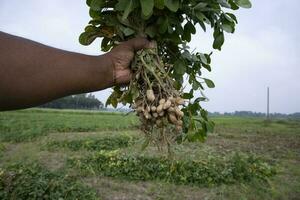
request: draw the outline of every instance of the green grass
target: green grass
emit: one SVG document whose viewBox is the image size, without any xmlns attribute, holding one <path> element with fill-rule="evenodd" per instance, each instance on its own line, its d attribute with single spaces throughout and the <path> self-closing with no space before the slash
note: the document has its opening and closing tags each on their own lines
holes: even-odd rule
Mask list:
<svg viewBox="0 0 300 200">
<path fill-rule="evenodd" d="M 0 195 L 0 199 L 17 199 L 10 196 L 1 196 L 12 194 L 20 195 L 23 191 L 23 199 L 36 199 L 31 197 L 25 198 L 29 190 L 36 194 L 42 191 L 50 195 L 62 195 L 68 193 L 68 188 L 75 188 L 73 195 L 91 195 L 83 199 L 94 199 L 94 190 L 102 200 L 121 199 L 152 199 L 175 200 L 189 199 L 193 200 L 204 199 L 226 199 L 230 200 L 251 199 L 275 200 L 288 199 L 299 199 L 300 193 L 300 121 L 292 120 L 275 120 L 269 123 L 260 118 L 217 117 L 213 119 L 216 124 L 215 132 L 209 135 L 205 143 L 187 143 L 173 146 L 175 167 L 172 172 L 170 162 L 163 153 L 159 151 L 153 145 L 141 152 L 143 141 L 141 134 L 138 130 L 138 119 L 132 114 L 126 116 L 120 113 L 109 113 L 85 111 L 40 109 L 31 109 L 18 111 L 0 113 Z M 10 174 L 18 174 L 17 179 L 11 179 Z M 115 148 L 117 153 L 109 152 Z M 23 163 L 14 167 L 16 163 Z M 47 191 L 48 186 L 53 189 Z M 277 173 L 272 173 L 275 168 Z M 39 188 L 36 192 L 33 188 Z"/>
<path fill-rule="evenodd" d="M 88 199 L 95 200 L 100 199 L 96 194 L 94 190 L 86 186 L 85 186 L 73 177 L 58 172 L 54 173 L 36 164 L 27 165 L 17 164 L 19 165 L 14 165 L 4 170 L 0 169 L 0 199 L 24 199 L 37 200 L 41 199 L 50 200 L 66 199 L 64 200 L 84 199 Z"/>
<path fill-rule="evenodd" d="M 215 117 L 214 120 L 217 125 L 216 128 L 216 132 L 222 132 L 229 133 L 227 132 L 242 134 L 254 133 L 269 134 L 300 134 L 300 120 L 275 120 L 270 123 L 269 123 L 263 118 L 251 118 L 243 117 L 245 118 L 233 117 Z"/>
<path fill-rule="evenodd" d="M 127 180 L 158 180 L 178 184 L 204 186 L 210 186 L 224 184 L 231 184 L 239 182 L 248 182 L 254 179 L 258 179 L 265 181 L 276 173 L 275 167 L 271 166 L 267 163 L 253 155 L 248 156 L 241 154 L 232 154 L 225 157 L 216 156 L 209 159 L 183 161 L 185 160 L 171 160 L 167 158 L 143 156 L 135 156 L 114 152 L 99 152 L 95 154 L 81 159 L 69 159 L 69 166 L 74 166 L 88 173 L 92 172 L 104 176 L 123 178 Z"/>
<path fill-rule="evenodd" d="M 56 150 L 59 148 L 65 148 L 69 149 L 73 151 L 78 151 L 84 149 L 90 151 L 112 150 L 120 149 L 121 148 L 125 148 L 132 144 L 133 144 L 136 139 L 137 138 L 132 136 L 126 135 L 121 135 L 121 134 L 117 136 L 108 136 L 96 138 L 95 137 L 82 139 L 69 140 L 57 141 L 51 141 L 46 144 L 47 148 L 50 150 Z"/>
<path fill-rule="evenodd" d="M 132 115 L 127 116 L 119 114 L 94 112 L 80 111 L 72 111 L 44 110 L 46 111 L 34 109 L 34 110 L 17 111 L 0 113 L 0 141 L 12 141 L 17 142 L 33 140 L 40 136 L 44 136 L 49 133 L 64 132 L 88 132 L 95 131 L 116 130 L 114 131 L 121 130 L 134 129 L 137 124 L 136 118 Z"/>
<path fill-rule="evenodd" d="M 3 153 L 6 149 L 5 145 L 1 143 L 0 144 L 0 159 L 2 157 Z"/>
</svg>

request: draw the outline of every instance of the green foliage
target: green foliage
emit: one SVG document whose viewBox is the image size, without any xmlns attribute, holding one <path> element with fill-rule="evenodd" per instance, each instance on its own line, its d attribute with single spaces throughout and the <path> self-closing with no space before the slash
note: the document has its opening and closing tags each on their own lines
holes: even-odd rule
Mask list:
<svg viewBox="0 0 300 200">
<path fill-rule="evenodd" d="M 6 148 L 4 144 L 0 143 L 0 159 L 2 155 Z"/>
<path fill-rule="evenodd" d="M 76 151 L 84 149 L 90 151 L 110 150 L 114 150 L 127 147 L 133 143 L 136 139 L 135 137 L 124 135 L 119 135 L 117 136 L 108 136 L 100 138 L 92 139 L 94 138 L 86 139 L 74 140 L 56 141 L 52 141 L 47 143 L 47 147 L 50 149 L 65 148 L 67 148 L 73 151 Z"/>
<path fill-rule="evenodd" d="M 47 135 L 48 133 L 59 132 L 89 132 L 96 131 L 119 130 L 135 129 L 138 123 L 136 117 L 131 115 L 126 116 L 122 114 L 116 114 L 96 112 L 82 112 L 68 111 L 46 110 L 26 110 L 24 111 L 4 112 L 0 113 L 0 141 L 10 141 L 17 142 L 34 140 L 38 137 Z"/>
<path fill-rule="evenodd" d="M 97 110 L 103 108 L 103 103 L 97 99 L 94 95 L 90 94 L 86 95 L 87 94 L 80 94 L 78 95 L 74 95 L 66 97 L 56 100 L 53 101 L 40 106 L 38 107 L 47 108 L 67 109 L 92 109 Z"/>
<path fill-rule="evenodd" d="M 92 19 L 80 37 L 80 43 L 84 45 L 89 45 L 98 37 L 103 38 L 101 47 L 103 51 L 108 51 L 121 42 L 139 36 L 146 37 L 157 42 L 158 53 L 164 62 L 173 66 L 168 73 L 175 82 L 176 89 L 179 90 L 183 88 L 185 74 L 188 78 L 189 84 L 193 86 L 190 92 L 183 97 L 188 100 L 192 100 L 196 91 L 203 91 L 205 88 L 203 82 L 210 88 L 215 87 L 213 81 L 203 78 L 203 70 L 211 71 L 211 54 L 204 54 L 197 52 L 192 52 L 187 45 L 191 40 L 196 31 L 196 26 L 199 24 L 205 32 L 208 26 L 214 30 L 213 37 L 214 37 L 213 48 L 221 51 L 225 38 L 224 32 L 234 33 L 237 20 L 234 14 L 226 12 L 230 10 L 236 10 L 240 7 L 247 8 L 251 7 L 249 0 L 146 0 L 116 0 L 112 1 L 102 0 L 87 0 L 87 4 L 90 8 L 90 15 Z M 196 102 L 190 101 L 191 102 L 184 110 L 185 117 L 184 124 L 185 139 L 189 134 L 195 140 L 202 140 L 207 133 L 207 129 L 201 129 L 195 125 L 194 116 L 198 116 L 202 117 L 203 126 L 208 123 L 212 124 L 207 117 L 206 112 L 199 103 L 208 99 L 203 95 Z M 137 91 L 126 88 L 115 87 L 114 92 L 108 100 L 108 103 L 116 107 L 119 101 L 125 104 L 132 104 Z M 121 100 L 122 94 L 126 94 L 128 98 Z"/>
<path fill-rule="evenodd" d="M 66 200 L 85 199 L 94 200 L 98 199 L 95 192 L 91 189 L 83 185 L 77 181 L 72 177 L 69 176 L 47 171 L 46 169 L 39 166 L 35 164 L 27 165 L 20 165 L 22 164 L 12 166 L 7 169 L 0 169 L 0 199 L 11 199 L 34 200 L 38 200 L 42 199 L 47 200 L 58 200 L 62 199 Z"/>
<path fill-rule="evenodd" d="M 237 182 L 242 182 L 249 181 L 253 179 L 257 179 L 266 180 L 275 173 L 275 168 L 271 166 L 262 160 L 254 156 L 250 156 L 235 154 L 229 156 L 225 158 L 215 157 L 208 160 L 191 161 L 193 160 L 182 161 L 178 160 L 174 161 L 165 158 L 125 155 L 114 152 L 106 152 L 102 151 L 90 157 L 79 159 L 75 158 L 69 160 L 69 164 L 88 172 L 90 171 L 95 172 L 95 171 L 104 176 L 117 177 L 132 180 L 159 180 L 172 183 L 203 186 L 223 184 L 229 184 Z"/>
<path fill-rule="evenodd" d="M 241 7 L 246 8 L 251 8 L 252 6 L 251 2 L 248 0 L 236 0 L 236 4 Z"/>
</svg>

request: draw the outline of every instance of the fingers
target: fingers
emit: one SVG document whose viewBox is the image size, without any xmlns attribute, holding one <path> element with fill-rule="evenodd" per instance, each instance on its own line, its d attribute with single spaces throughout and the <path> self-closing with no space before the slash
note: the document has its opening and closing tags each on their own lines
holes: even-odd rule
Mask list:
<svg viewBox="0 0 300 200">
<path fill-rule="evenodd" d="M 130 46 L 129 47 L 134 51 L 137 51 L 145 48 L 149 48 L 151 47 L 151 43 L 145 38 L 141 37 L 137 37 L 139 38 L 136 38 L 129 40 L 123 44 Z"/>
</svg>

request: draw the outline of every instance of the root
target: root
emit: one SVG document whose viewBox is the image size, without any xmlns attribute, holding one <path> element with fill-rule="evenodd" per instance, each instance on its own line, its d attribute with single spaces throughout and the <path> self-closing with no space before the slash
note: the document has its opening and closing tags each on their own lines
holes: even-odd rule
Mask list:
<svg viewBox="0 0 300 200">
<path fill-rule="evenodd" d="M 171 154 L 171 144 L 175 142 L 176 138 L 181 134 L 183 123 L 182 119 L 184 115 L 180 108 L 180 107 L 184 105 L 184 101 L 181 97 L 181 95 L 175 88 L 173 79 L 169 76 L 170 66 L 169 64 L 165 64 L 156 52 L 157 52 L 156 48 L 151 49 L 145 49 L 138 52 L 135 57 L 132 67 L 135 79 L 132 80 L 129 87 L 137 83 L 138 90 L 139 94 L 137 98 L 135 98 L 132 107 L 136 112 L 140 119 L 141 123 L 141 129 L 147 138 L 161 150 L 167 147 L 167 151 Z"/>
</svg>

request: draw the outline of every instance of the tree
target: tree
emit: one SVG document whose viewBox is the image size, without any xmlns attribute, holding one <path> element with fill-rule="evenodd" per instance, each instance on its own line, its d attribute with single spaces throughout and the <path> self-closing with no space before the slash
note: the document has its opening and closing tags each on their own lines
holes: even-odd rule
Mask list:
<svg viewBox="0 0 300 200">
<path fill-rule="evenodd" d="M 102 102 L 97 99 L 94 95 L 90 93 L 91 94 L 84 94 L 74 95 L 62 98 L 48 103 L 41 106 L 39 107 L 48 108 L 67 109 L 102 109 L 104 106 Z"/>
</svg>

